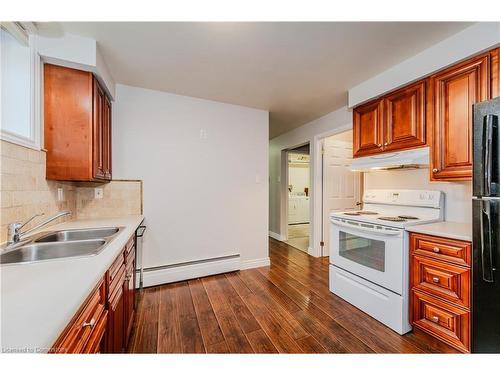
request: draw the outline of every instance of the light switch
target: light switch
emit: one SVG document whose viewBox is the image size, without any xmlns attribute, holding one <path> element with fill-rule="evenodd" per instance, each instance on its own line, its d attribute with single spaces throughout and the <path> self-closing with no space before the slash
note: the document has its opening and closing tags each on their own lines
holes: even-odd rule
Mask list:
<svg viewBox="0 0 500 375">
<path fill-rule="evenodd" d="M 102 199 L 103 197 L 103 188 L 95 188 L 95 199 Z"/>
<path fill-rule="evenodd" d="M 256 174 L 255 178 L 255 182 L 256 184 L 260 184 L 261 182 L 261 176 L 258 174 Z"/>
<path fill-rule="evenodd" d="M 57 191 L 57 199 L 59 202 L 64 201 L 64 192 L 63 188 L 58 188 Z"/>
<path fill-rule="evenodd" d="M 207 138 L 207 133 L 206 129 L 202 129 L 204 128 L 200 129 L 200 139 L 202 140 L 206 140 Z"/>
</svg>

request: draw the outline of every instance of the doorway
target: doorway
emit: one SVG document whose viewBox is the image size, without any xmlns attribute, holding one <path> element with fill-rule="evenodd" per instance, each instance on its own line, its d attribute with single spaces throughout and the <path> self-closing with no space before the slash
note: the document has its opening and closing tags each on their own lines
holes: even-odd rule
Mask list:
<svg viewBox="0 0 500 375">
<path fill-rule="evenodd" d="M 329 216 L 331 212 L 353 210 L 357 208 L 361 199 L 363 186 L 361 173 L 351 171 L 350 168 L 353 156 L 353 134 L 351 129 L 322 139 L 322 199 L 321 252 L 321 256 L 329 256 L 330 219 Z"/>
<path fill-rule="evenodd" d="M 287 239 L 285 242 L 298 249 L 307 253 L 309 248 L 310 218 L 310 146 L 307 144 L 287 151 L 287 172 L 288 179 L 287 183 L 288 197 L 287 232 Z"/>
</svg>

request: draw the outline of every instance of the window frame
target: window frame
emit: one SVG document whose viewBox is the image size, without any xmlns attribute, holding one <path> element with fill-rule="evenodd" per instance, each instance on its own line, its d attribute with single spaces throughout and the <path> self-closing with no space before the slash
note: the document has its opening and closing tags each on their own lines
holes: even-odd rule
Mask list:
<svg viewBox="0 0 500 375">
<path fill-rule="evenodd" d="M 41 129 L 42 125 L 41 116 L 41 102 L 42 98 L 41 91 L 41 81 L 42 77 L 41 70 L 42 68 L 41 59 L 36 47 L 36 39 L 35 35 L 23 28 L 22 25 L 16 22 L 2 22 L 1 25 L 4 30 L 8 32 L 21 42 L 26 43 L 29 48 L 30 56 L 30 117 L 29 125 L 31 137 L 25 137 L 15 133 L 6 130 L 2 128 L 0 130 L 0 139 L 12 143 L 37 150 L 41 150 Z"/>
</svg>

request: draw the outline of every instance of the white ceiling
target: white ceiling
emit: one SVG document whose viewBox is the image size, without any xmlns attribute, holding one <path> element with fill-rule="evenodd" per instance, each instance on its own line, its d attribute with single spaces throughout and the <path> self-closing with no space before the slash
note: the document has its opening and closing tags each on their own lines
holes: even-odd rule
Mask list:
<svg viewBox="0 0 500 375">
<path fill-rule="evenodd" d="M 89 22 L 78 23 L 65 22 L 38 24 L 42 33 L 56 33 L 64 31 L 90 37 L 96 39 L 106 62 L 116 82 L 136 86 L 256 108 L 270 110 L 270 139 L 347 104 L 347 90 L 352 87 L 467 27 L 470 23 L 427 22 L 423 23 L 342 23 L 338 22 L 316 23 L 178 23 Z"/>
</svg>

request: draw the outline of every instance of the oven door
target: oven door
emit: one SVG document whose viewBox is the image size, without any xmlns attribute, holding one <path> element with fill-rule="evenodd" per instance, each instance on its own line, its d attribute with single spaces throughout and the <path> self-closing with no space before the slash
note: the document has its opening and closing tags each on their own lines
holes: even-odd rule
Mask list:
<svg viewBox="0 0 500 375">
<path fill-rule="evenodd" d="M 400 229 L 346 220 L 331 218 L 330 248 L 330 263 L 345 270 L 396 293 L 402 296 L 404 248 L 404 230 Z"/>
</svg>

